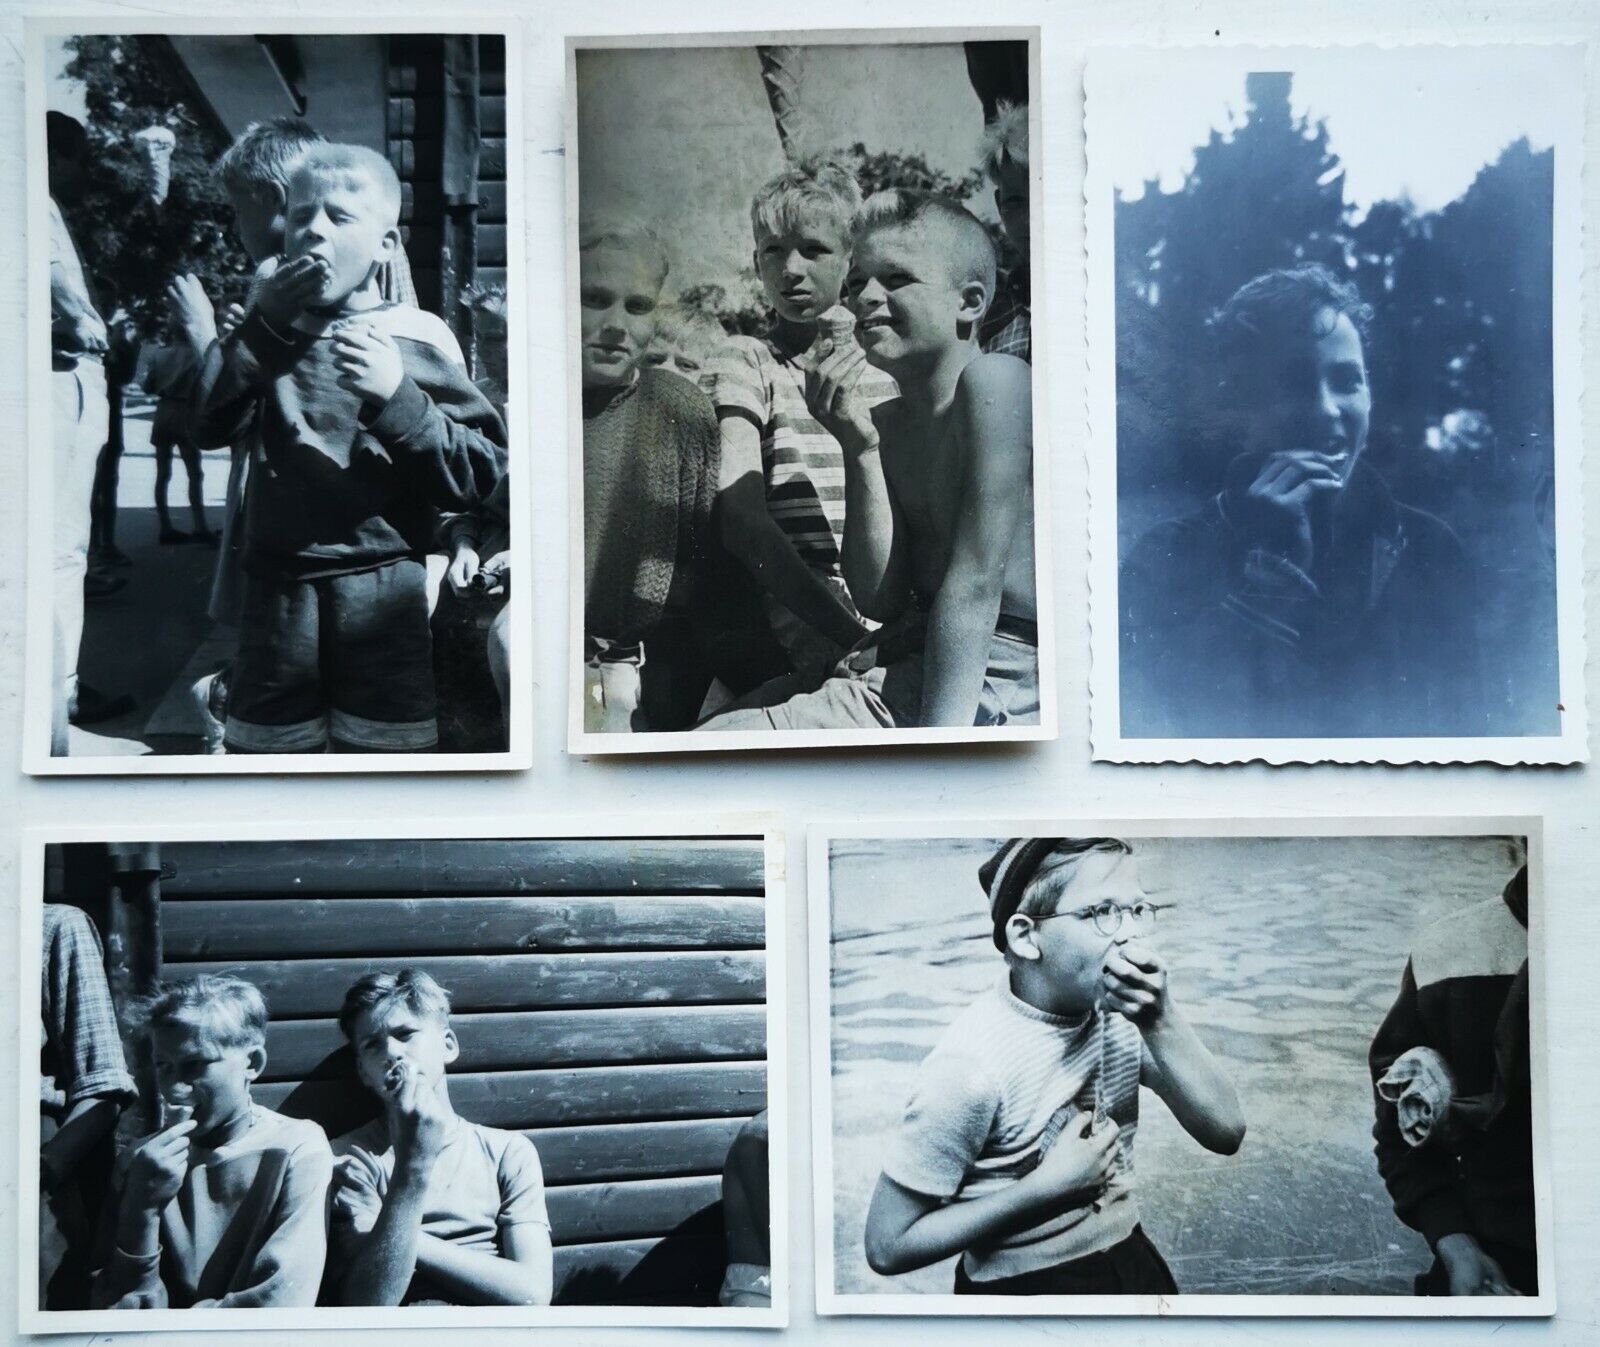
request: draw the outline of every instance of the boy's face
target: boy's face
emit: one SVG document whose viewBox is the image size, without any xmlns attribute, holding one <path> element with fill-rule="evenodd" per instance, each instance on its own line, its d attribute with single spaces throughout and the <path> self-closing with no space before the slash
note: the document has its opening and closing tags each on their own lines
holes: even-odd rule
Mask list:
<svg viewBox="0 0 1600 1347">
<path fill-rule="evenodd" d="M 253 261 L 259 263 L 284 251 L 286 202 L 282 190 L 270 184 L 261 184 L 252 190 L 231 187 L 227 193 L 235 221 L 235 228 L 241 242 Z"/>
<path fill-rule="evenodd" d="M 356 1021 L 353 1045 L 359 1080 L 382 1099 L 392 1098 L 408 1073 L 418 1076 L 423 1087 L 432 1088 L 444 1076 L 447 1066 L 459 1056 L 459 1046 L 450 1025 L 431 1015 L 418 1013 L 403 1001 L 397 1001 L 363 1012 Z"/>
<path fill-rule="evenodd" d="M 758 235 L 754 252 L 754 264 L 768 301 L 783 320 L 802 323 L 814 322 L 823 312 L 838 303 L 851 255 L 844 229 L 830 221 L 819 219 L 797 223 L 783 233 Z"/>
<path fill-rule="evenodd" d="M 580 254 L 580 323 L 582 387 L 587 388 L 621 387 L 631 382 L 655 333 L 662 278 L 655 262 L 636 251 L 620 247 L 600 246 Z"/>
<path fill-rule="evenodd" d="M 681 340 L 671 340 L 658 334 L 650 342 L 646 349 L 643 364 L 649 368 L 655 368 L 678 375 L 692 383 L 698 383 L 703 367 L 702 359 Z"/>
<path fill-rule="evenodd" d="M 1243 402 L 1250 410 L 1246 420 L 1249 450 L 1263 455 L 1294 450 L 1311 451 L 1346 483 L 1366 446 L 1372 401 L 1360 335 L 1348 316 L 1323 309 L 1305 334 L 1260 360 L 1248 377 Z"/>
<path fill-rule="evenodd" d="M 846 282 L 846 301 L 857 320 L 855 334 L 870 363 L 887 368 L 939 354 L 960 340 L 960 324 L 964 321 L 976 322 L 982 313 L 983 287 L 979 282 L 964 285 L 953 280 L 951 267 L 932 232 L 905 225 L 876 229 L 858 239 Z"/>
<path fill-rule="evenodd" d="M 319 309 L 337 307 L 362 288 L 399 245 L 399 230 L 391 217 L 381 190 L 358 177 L 325 180 L 301 174 L 290 183 L 284 255 L 290 260 L 309 255 L 320 260 L 325 266 L 324 282 L 314 302 Z"/>
<path fill-rule="evenodd" d="M 178 1023 L 152 1026 L 151 1039 L 158 1087 L 164 1106 L 164 1127 L 180 1119 L 179 1110 L 190 1110 L 196 1126 L 194 1135 L 201 1136 L 241 1115 L 251 1104 L 250 1085 L 263 1071 L 266 1059 L 264 1046 L 221 1047 L 201 1027 Z"/>
<path fill-rule="evenodd" d="M 1071 870 L 1052 913 L 1030 919 L 1032 939 L 1040 967 L 1055 994 L 1057 1012 L 1076 1015 L 1088 1012 L 1101 1001 L 1104 968 L 1114 949 L 1146 934 L 1125 910 L 1121 924 L 1113 936 L 1102 935 L 1092 916 L 1094 906 L 1109 901 L 1127 910 L 1145 898 L 1134 859 L 1122 853 L 1094 852 L 1085 855 Z"/>
<path fill-rule="evenodd" d="M 1023 260 L 1027 260 L 1030 238 L 1029 195 L 1029 174 L 1026 166 L 1016 164 L 1007 157 L 996 169 L 994 175 L 994 200 L 1002 229 L 1008 242 Z"/>
</svg>

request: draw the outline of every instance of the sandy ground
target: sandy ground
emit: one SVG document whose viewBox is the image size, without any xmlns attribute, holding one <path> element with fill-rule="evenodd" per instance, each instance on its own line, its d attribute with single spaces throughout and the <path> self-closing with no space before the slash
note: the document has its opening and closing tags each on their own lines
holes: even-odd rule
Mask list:
<svg viewBox="0 0 1600 1347">
<path fill-rule="evenodd" d="M 1209 1155 L 1188 1138 L 1152 1094 L 1143 1093 L 1135 1161 L 1143 1222 L 1187 1292 L 1275 1294 L 1405 1294 L 1430 1257 L 1423 1240 L 1397 1222 L 1373 1161 L 1367 1046 L 1397 990 L 1413 934 L 1426 923 L 1497 894 L 1512 872 L 1504 844 L 1493 839 L 1191 839 L 1137 842 L 1146 889 L 1166 909 L 1155 941 L 1169 960 L 1174 997 L 1238 1088 L 1250 1127 L 1244 1148 L 1231 1159 Z M 861 1240 L 867 1205 L 917 1065 L 955 1014 L 1001 974 L 975 872 L 993 843 L 898 841 L 837 846 L 831 863 L 834 1230 L 838 1292 L 895 1294 L 949 1291 L 952 1273 L 948 1262 L 897 1278 L 878 1277 L 865 1266 Z"/>
</svg>

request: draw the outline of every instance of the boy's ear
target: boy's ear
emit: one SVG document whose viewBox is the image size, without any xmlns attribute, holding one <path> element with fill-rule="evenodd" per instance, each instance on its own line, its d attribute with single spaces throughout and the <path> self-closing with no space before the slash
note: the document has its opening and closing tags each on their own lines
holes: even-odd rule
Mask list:
<svg viewBox="0 0 1600 1347">
<path fill-rule="evenodd" d="M 246 1060 L 246 1070 L 247 1080 L 252 1082 L 259 1078 L 264 1071 L 267 1060 L 266 1048 L 262 1043 L 251 1047 L 248 1052 Z"/>
<path fill-rule="evenodd" d="M 459 1043 L 453 1028 L 448 1026 L 444 1030 L 444 1059 L 447 1064 L 456 1061 L 460 1053 Z"/>
<path fill-rule="evenodd" d="M 388 260 L 393 258 L 401 247 L 402 241 L 400 229 L 397 224 L 386 230 L 380 242 L 381 256 L 383 260 Z"/>
<path fill-rule="evenodd" d="M 1013 913 L 1007 920 L 1005 930 L 1008 952 L 1021 959 L 1035 961 L 1042 957 L 1037 940 L 1037 927 L 1031 918 L 1022 913 Z"/>
<path fill-rule="evenodd" d="M 972 279 L 962 284 L 958 290 L 959 300 L 958 317 L 963 324 L 976 326 L 987 310 L 992 297 L 988 286 L 982 280 Z"/>
</svg>

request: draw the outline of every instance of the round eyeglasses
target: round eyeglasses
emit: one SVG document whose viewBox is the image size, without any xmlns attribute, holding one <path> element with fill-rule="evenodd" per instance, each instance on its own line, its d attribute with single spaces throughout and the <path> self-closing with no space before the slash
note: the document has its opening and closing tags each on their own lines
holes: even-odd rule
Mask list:
<svg viewBox="0 0 1600 1347">
<path fill-rule="evenodd" d="M 1144 900 L 1125 906 L 1108 899 L 1093 906 L 1031 918 L 1037 923 L 1061 917 L 1072 917 L 1093 922 L 1095 929 L 1104 937 L 1114 937 L 1119 933 L 1125 920 L 1131 920 L 1138 928 L 1152 925 L 1163 905 Z"/>
</svg>

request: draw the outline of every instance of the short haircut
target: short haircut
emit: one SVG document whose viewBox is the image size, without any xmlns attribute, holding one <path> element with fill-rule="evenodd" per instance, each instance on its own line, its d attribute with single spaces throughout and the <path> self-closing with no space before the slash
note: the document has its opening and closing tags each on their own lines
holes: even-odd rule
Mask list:
<svg viewBox="0 0 1600 1347">
<path fill-rule="evenodd" d="M 346 1039 L 354 1045 L 357 1022 L 364 1013 L 385 1013 L 395 1004 L 403 1004 L 415 1014 L 429 1017 L 447 1026 L 450 1014 L 450 995 L 425 971 L 407 968 L 393 973 L 372 973 L 361 978 L 346 992 L 338 1018 L 339 1025 Z"/>
<path fill-rule="evenodd" d="M 670 270 L 667 250 L 660 236 L 652 226 L 637 220 L 609 217 L 595 217 L 582 219 L 579 226 L 579 255 L 606 248 L 632 253 L 649 262 L 657 272 L 660 284 L 664 284 Z"/>
<path fill-rule="evenodd" d="M 268 1011 L 264 996 L 253 983 L 231 974 L 201 974 L 189 979 L 160 983 L 153 993 L 136 1003 L 130 1016 L 134 1028 L 146 1036 L 158 1028 L 189 1027 L 204 1035 L 207 1040 L 222 1048 L 256 1047 L 265 1045 Z"/>
<path fill-rule="evenodd" d="M 751 219 L 753 234 L 758 242 L 764 237 L 800 232 L 811 222 L 823 220 L 835 227 L 843 237 L 849 237 L 853 221 L 862 204 L 862 193 L 854 173 L 835 160 L 821 158 L 807 160 L 792 166 L 767 181 L 756 192 L 751 205 Z"/>
<path fill-rule="evenodd" d="M 1097 854 L 1128 856 L 1134 852 L 1131 844 L 1122 839 L 1107 837 L 1061 839 L 1040 864 L 1026 885 L 1017 912 L 1035 918 L 1050 916 L 1056 912 L 1063 891 L 1086 857 Z"/>
<path fill-rule="evenodd" d="M 996 286 L 997 256 L 994 241 L 985 226 L 969 211 L 951 199 L 929 192 L 907 189 L 890 189 L 876 193 L 865 201 L 856 216 L 852 230 L 852 243 L 875 231 L 901 228 L 925 234 L 936 240 L 947 258 L 950 279 L 958 285 L 981 280 L 991 300 Z"/>
<path fill-rule="evenodd" d="M 982 140 L 982 168 L 991 180 L 996 179 L 1001 169 L 1008 166 L 1026 170 L 1029 163 L 1029 111 L 1027 103 L 1014 103 L 1002 100 L 998 103 L 995 117 L 985 128 Z"/>
<path fill-rule="evenodd" d="M 401 183 L 392 165 L 384 155 L 364 146 L 324 142 L 309 149 L 294 163 L 290 177 L 289 196 L 303 183 L 324 187 L 342 187 L 358 192 L 375 191 L 381 201 L 385 220 L 398 226 L 402 201 Z"/>
<path fill-rule="evenodd" d="M 701 310 L 682 307 L 676 304 L 662 305 L 658 311 L 655 335 L 658 339 L 697 351 L 709 351 L 726 340 L 726 332 L 718 320 Z"/>
<path fill-rule="evenodd" d="M 214 169 L 227 191 L 249 195 L 269 187 L 285 194 L 297 160 L 310 148 L 325 143 L 324 137 L 307 122 L 297 117 L 284 116 L 249 123 L 216 162 Z"/>
<path fill-rule="evenodd" d="M 46 115 L 47 155 L 64 159 L 78 159 L 84 156 L 88 147 L 88 137 L 84 125 L 74 117 L 56 110 L 49 110 Z"/>
<path fill-rule="evenodd" d="M 1309 333 L 1324 336 L 1340 316 L 1348 317 L 1365 345 L 1374 313 L 1353 284 L 1340 280 L 1330 268 L 1317 262 L 1263 272 L 1239 287 L 1207 320 L 1206 327 L 1225 384 L 1255 365 L 1275 362 Z M 1323 315 L 1332 312 L 1333 322 L 1323 323 Z"/>
</svg>

